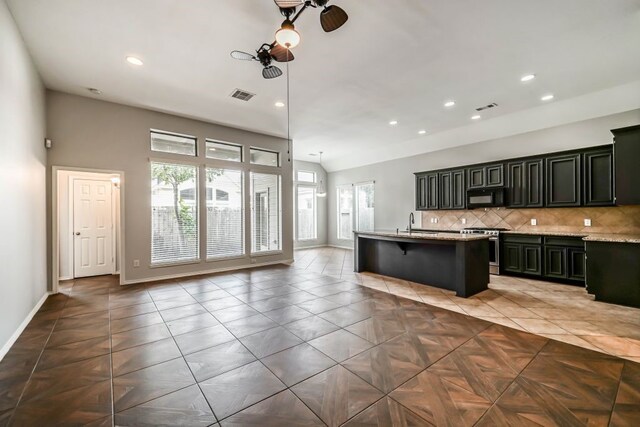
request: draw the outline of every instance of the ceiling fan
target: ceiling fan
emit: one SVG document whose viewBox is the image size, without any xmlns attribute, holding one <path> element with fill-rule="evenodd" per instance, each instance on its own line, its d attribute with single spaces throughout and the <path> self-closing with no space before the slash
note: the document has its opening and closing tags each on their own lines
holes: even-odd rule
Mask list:
<svg viewBox="0 0 640 427">
<path fill-rule="evenodd" d="M 300 43 L 300 35 L 295 29 L 294 23 L 305 10 L 310 7 L 323 9 L 320 14 L 320 23 L 325 32 L 331 32 L 336 30 L 346 23 L 348 16 L 344 10 L 334 5 L 327 6 L 328 0 L 274 0 L 285 20 L 275 35 L 276 40 L 272 44 L 265 43 L 260 46 L 255 55 L 246 52 L 235 50 L 231 52 L 231 57 L 235 59 L 260 62 L 263 67 L 262 74 L 265 79 L 277 78 L 283 74 L 280 68 L 272 64 L 273 61 L 280 62 L 289 62 L 295 59 L 290 50 Z M 302 6 L 298 12 L 297 6 Z"/>
</svg>

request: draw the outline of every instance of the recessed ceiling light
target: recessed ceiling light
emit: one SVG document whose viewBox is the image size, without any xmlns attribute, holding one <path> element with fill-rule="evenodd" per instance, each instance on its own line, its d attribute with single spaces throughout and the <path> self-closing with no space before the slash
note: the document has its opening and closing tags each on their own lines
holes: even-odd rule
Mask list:
<svg viewBox="0 0 640 427">
<path fill-rule="evenodd" d="M 425 130 L 420 130 L 418 133 L 421 135 L 423 135 L 427 133 L 427 131 Z"/>
<path fill-rule="evenodd" d="M 536 78 L 535 74 L 529 74 L 527 75 L 523 75 L 525 76 L 521 77 L 521 82 L 527 82 L 532 80 Z"/>
<path fill-rule="evenodd" d="M 543 101 L 548 101 L 554 99 L 554 95 L 552 94 L 548 94 L 541 97 L 542 102 Z"/>
<path fill-rule="evenodd" d="M 389 122 L 389 125 L 394 126 L 398 124 L 398 121 L 397 120 L 393 120 Z"/>
<path fill-rule="evenodd" d="M 101 95 L 102 93 L 99 89 L 95 88 L 88 88 L 87 90 L 93 94 L 97 95 Z"/>
<path fill-rule="evenodd" d="M 286 103 L 279 101 L 274 103 L 275 107 L 280 108 L 284 107 Z"/>
<path fill-rule="evenodd" d="M 143 65 L 143 61 L 140 59 L 136 57 L 132 56 L 127 56 L 126 59 L 130 64 L 138 66 L 142 66 Z"/>
<path fill-rule="evenodd" d="M 448 101 L 444 103 L 444 106 L 448 108 L 455 106 L 455 101 L 451 101 L 453 100 L 449 101 Z"/>
<path fill-rule="evenodd" d="M 470 118 L 473 120 L 478 120 L 482 117 L 479 115 L 475 115 Z"/>
</svg>

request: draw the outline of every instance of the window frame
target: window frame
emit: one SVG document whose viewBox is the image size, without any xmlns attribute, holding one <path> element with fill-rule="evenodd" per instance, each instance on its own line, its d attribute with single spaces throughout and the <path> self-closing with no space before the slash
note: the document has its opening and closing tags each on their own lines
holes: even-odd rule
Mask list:
<svg viewBox="0 0 640 427">
<path fill-rule="evenodd" d="M 283 253 L 283 232 L 282 187 L 283 176 L 279 171 L 269 170 L 269 168 L 275 169 L 275 167 L 267 167 L 264 165 L 255 165 L 261 168 L 247 170 L 248 180 L 249 218 L 249 246 L 245 251 L 252 257 L 256 257 L 265 256 Z M 255 234 L 254 231 L 254 217 L 255 207 L 253 174 L 266 175 L 271 175 L 277 177 L 277 192 L 278 198 L 277 202 L 278 222 L 278 249 L 263 251 L 254 251 Z"/>
<path fill-rule="evenodd" d="M 354 226 L 353 222 L 354 220 L 354 199 L 353 184 L 345 184 L 336 186 L 336 203 L 337 233 L 337 240 L 353 240 L 353 236 Z M 341 236 L 341 200 L 341 196 L 340 192 L 344 189 L 349 189 L 351 192 L 351 210 L 350 215 L 351 233 L 351 237 L 345 237 L 347 238 Z"/>
<path fill-rule="evenodd" d="M 205 138 L 204 153 L 203 158 L 207 161 L 215 161 L 228 162 L 231 164 L 240 164 L 244 163 L 244 151 L 245 145 L 226 141 L 219 140 L 211 138 Z M 238 160 L 221 159 L 207 156 L 209 142 L 213 143 L 232 147 L 239 148 L 240 159 Z"/>
<path fill-rule="evenodd" d="M 309 183 L 299 183 L 294 185 L 294 198 L 295 202 L 294 211 L 294 240 L 297 242 L 308 242 L 318 240 L 318 203 L 316 193 L 317 195 L 317 185 Z M 298 226 L 299 222 L 299 198 L 298 189 L 301 188 L 307 188 L 312 190 L 313 196 L 313 238 L 301 239 L 299 236 L 299 230 Z"/>
<path fill-rule="evenodd" d="M 295 173 L 295 179 L 294 181 L 301 184 L 313 185 L 317 185 L 317 173 L 313 171 L 303 170 L 296 170 Z M 313 176 L 313 180 L 311 181 L 299 180 L 299 174 L 301 173 L 305 173 L 310 174 Z"/>
<path fill-rule="evenodd" d="M 249 150 L 248 163 L 249 165 L 262 167 L 281 168 L 281 155 L 280 151 L 278 151 L 267 149 L 261 147 L 249 146 L 248 149 Z M 252 151 L 257 151 L 265 153 L 276 154 L 276 165 L 270 164 L 255 163 L 251 161 L 251 157 Z"/>
<path fill-rule="evenodd" d="M 185 158 L 199 158 L 198 143 L 198 137 L 193 135 L 183 134 L 175 132 L 171 132 L 152 128 L 149 131 L 149 148 L 152 153 L 161 153 L 165 155 L 178 156 Z M 191 139 L 194 141 L 194 154 L 175 153 L 166 151 L 156 150 L 153 149 L 153 134 L 157 134 L 161 135 L 177 137 Z"/>
</svg>

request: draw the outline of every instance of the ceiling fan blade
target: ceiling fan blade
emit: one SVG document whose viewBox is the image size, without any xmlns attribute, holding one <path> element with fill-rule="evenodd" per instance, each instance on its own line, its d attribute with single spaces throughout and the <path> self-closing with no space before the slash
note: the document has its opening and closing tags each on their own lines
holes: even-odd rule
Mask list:
<svg viewBox="0 0 640 427">
<path fill-rule="evenodd" d="M 320 15 L 321 25 L 325 32 L 331 32 L 336 30 L 346 23 L 348 19 L 348 15 L 343 9 L 339 7 L 334 5 L 330 5 L 323 10 Z"/>
<path fill-rule="evenodd" d="M 283 73 L 281 69 L 275 66 L 268 66 L 263 69 L 262 74 L 265 79 L 271 79 L 276 78 L 282 75 Z"/>
<path fill-rule="evenodd" d="M 275 4 L 280 8 L 284 8 L 283 9 L 296 7 L 302 4 L 304 2 L 301 0 L 274 0 Z"/>
<path fill-rule="evenodd" d="M 254 60 L 258 59 L 253 55 L 245 52 L 235 50 L 230 53 L 230 54 L 232 58 L 239 60 Z"/>
<path fill-rule="evenodd" d="M 271 47 L 270 53 L 273 59 L 278 62 L 286 62 L 293 61 L 295 58 L 292 52 L 283 47 L 276 43 Z"/>
</svg>

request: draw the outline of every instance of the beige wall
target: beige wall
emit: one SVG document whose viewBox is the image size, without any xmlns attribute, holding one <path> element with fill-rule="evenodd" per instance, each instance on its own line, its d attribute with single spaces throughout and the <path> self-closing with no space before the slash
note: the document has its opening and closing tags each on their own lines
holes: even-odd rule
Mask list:
<svg viewBox="0 0 640 427">
<path fill-rule="evenodd" d="M 121 268 L 127 282 L 141 281 L 272 262 L 286 261 L 293 259 L 292 216 L 292 163 L 287 161 L 287 145 L 285 139 L 278 138 L 157 112 L 51 91 L 47 95 L 47 112 L 48 134 L 53 141 L 53 147 L 49 152 L 49 166 L 88 168 L 124 172 L 124 178 L 121 184 L 124 197 L 124 216 L 122 221 L 123 239 L 123 264 Z M 198 153 L 204 153 L 205 138 L 244 144 L 246 151 L 245 159 L 249 159 L 248 148 L 254 146 L 280 152 L 282 167 L 277 169 L 282 175 L 282 252 L 265 256 L 246 256 L 240 259 L 164 267 L 150 267 L 151 213 L 150 159 L 193 162 L 199 165 L 206 163 L 218 167 L 229 166 L 228 162 L 207 161 L 201 156 L 192 158 L 150 151 L 149 129 L 159 129 L 198 137 Z M 274 168 L 244 164 L 234 164 L 237 168 L 259 172 L 271 172 Z M 248 193 L 245 197 L 245 220 L 249 226 L 250 210 Z M 205 239 L 201 239 L 200 253 L 202 258 L 206 252 Z M 205 226 L 204 215 L 200 215 L 201 232 Z M 133 259 L 140 260 L 140 267 L 133 268 Z M 245 247 L 250 248 L 249 232 Z"/>
<path fill-rule="evenodd" d="M 468 227 L 492 227 L 518 231 L 606 233 L 621 234 L 640 234 L 640 206 L 624 206 L 620 207 L 602 207 L 556 208 L 520 209 L 495 208 L 468 210 L 432 211 L 421 212 L 423 228 L 442 230 L 458 230 Z M 591 219 L 591 227 L 584 227 L 584 219 Z M 531 226 L 531 219 L 536 219 L 537 226 Z M 438 223 L 433 223 L 431 219 L 437 219 Z"/>
<path fill-rule="evenodd" d="M 45 127 L 45 91 L 20 34 L 4 1 L 0 0 L 0 196 L 3 206 L 0 210 L 0 313 L 0 360 L 11 344 L 24 321 L 46 294 L 47 287 L 46 226 L 45 202 L 46 196 L 46 151 L 44 147 Z"/>
</svg>

